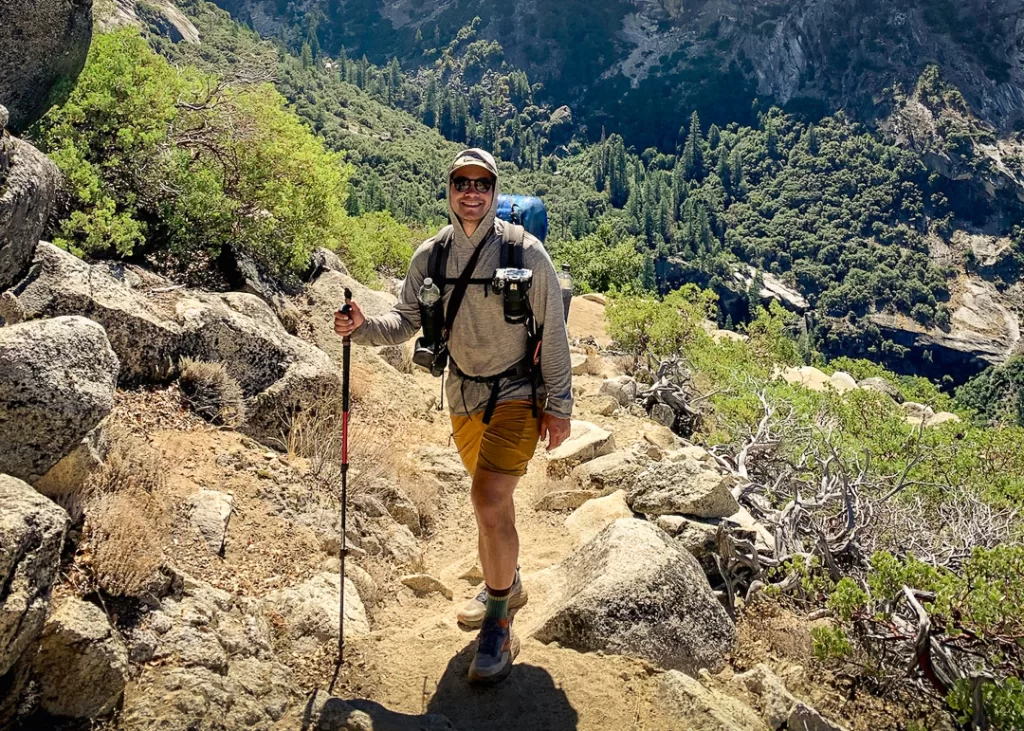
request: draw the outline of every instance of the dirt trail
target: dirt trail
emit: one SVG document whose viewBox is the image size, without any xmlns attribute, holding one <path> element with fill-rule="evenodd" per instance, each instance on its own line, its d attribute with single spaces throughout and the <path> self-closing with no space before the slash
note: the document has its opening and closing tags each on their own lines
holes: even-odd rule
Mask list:
<svg viewBox="0 0 1024 731">
<path fill-rule="evenodd" d="M 360 659 L 362 679 L 349 676 L 349 690 L 402 713 L 437 712 L 449 717 L 458 729 L 664 729 L 680 727 L 658 713 L 656 700 L 657 672 L 641 662 L 622 657 L 577 652 L 543 644 L 526 635 L 542 614 L 550 592 L 539 573 L 561 561 L 573 548 L 563 524 L 564 515 L 533 510 L 531 503 L 549 488 L 543 473 L 543 456 L 538 456 L 517 491 L 517 524 L 520 535 L 524 585 L 531 594 L 529 603 L 517 613 L 514 624 L 524 642 L 512 676 L 502 685 L 489 689 L 471 689 L 465 680 L 476 634 L 459 629 L 455 619 L 456 609 L 481 588 L 457 577 L 476 562 L 476 531 L 468 493 L 447 495 L 443 522 L 426 545 L 423 570 L 442 579 L 455 593 L 451 602 L 438 594 L 422 598 L 401 587 L 390 589 L 390 601 L 376 615 L 376 630 L 370 638 L 351 642 L 352 652 Z"/>
<path fill-rule="evenodd" d="M 477 633 L 460 629 L 454 617 L 459 606 L 478 592 L 482 585 L 459 578 L 477 563 L 476 527 L 466 481 L 441 492 L 433 534 L 423 542 L 423 569 L 453 589 L 452 601 L 438 594 L 419 598 L 395 580 L 385 588 L 386 598 L 374 613 L 375 630 L 370 637 L 347 642 L 351 657 L 346 669 L 344 698 L 364 698 L 403 714 L 439 713 L 447 716 L 458 729 L 528 729 L 560 731 L 571 729 L 668 729 L 681 727 L 659 711 L 656 696 L 660 671 L 632 658 L 579 652 L 534 641 L 528 634 L 542 617 L 554 588 L 547 585 L 543 571 L 561 562 L 573 550 L 573 542 L 563 524 L 567 514 L 534 510 L 533 503 L 553 487 L 545 472 L 545 458 L 542 445 L 517 489 L 516 500 L 522 576 L 531 600 L 515 616 L 514 624 L 523 645 L 510 679 L 491 689 L 469 688 L 466 678 Z M 594 336 L 605 341 L 602 306 L 578 299 L 572 306 L 580 311 L 570 322 L 575 337 Z M 435 444 L 447 448 L 447 421 L 439 418 L 434 426 Z M 596 393 L 599 378 L 576 378 L 578 389 Z M 636 437 L 639 422 L 631 417 L 625 431 Z M 597 419 L 611 427 L 610 419 Z"/>
</svg>

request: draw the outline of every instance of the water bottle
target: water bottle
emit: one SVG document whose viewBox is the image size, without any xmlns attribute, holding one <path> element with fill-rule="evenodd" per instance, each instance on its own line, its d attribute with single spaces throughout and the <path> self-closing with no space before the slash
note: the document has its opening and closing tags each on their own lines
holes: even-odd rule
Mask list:
<svg viewBox="0 0 1024 731">
<path fill-rule="evenodd" d="M 422 326 L 426 343 L 434 345 L 440 341 L 443 324 L 441 320 L 442 312 L 439 305 L 441 298 L 440 290 L 430 277 L 426 277 L 419 290 L 417 296 L 420 308 Z"/>
<path fill-rule="evenodd" d="M 419 303 L 425 307 L 429 307 L 433 305 L 440 299 L 441 295 L 439 288 L 433 282 L 430 277 L 426 277 L 423 282 L 419 290 L 417 295 Z"/>
<path fill-rule="evenodd" d="M 573 293 L 573 280 L 571 276 L 569 264 L 563 264 L 561 270 L 558 274 L 558 280 L 561 292 L 565 321 L 568 320 L 570 306 Z"/>
<path fill-rule="evenodd" d="M 417 293 L 417 297 L 421 319 L 421 324 L 424 335 L 415 342 L 413 357 L 413 362 L 428 370 L 435 376 L 440 376 L 445 368 L 447 357 L 442 345 L 442 332 L 444 325 L 444 314 L 440 291 L 431 278 L 426 277 Z"/>
</svg>

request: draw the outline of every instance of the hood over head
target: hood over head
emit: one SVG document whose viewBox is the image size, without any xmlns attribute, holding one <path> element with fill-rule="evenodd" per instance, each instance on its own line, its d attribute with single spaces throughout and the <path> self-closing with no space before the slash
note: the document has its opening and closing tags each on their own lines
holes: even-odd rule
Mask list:
<svg viewBox="0 0 1024 731">
<path fill-rule="evenodd" d="M 449 216 L 454 229 L 454 244 L 461 248 L 468 247 L 474 249 L 490 231 L 493 225 L 496 215 L 499 192 L 500 178 L 496 162 L 492 155 L 486 151 L 479 148 L 469 148 L 461 152 L 456 156 L 449 169 L 447 178 L 445 182 Z M 462 223 L 452 208 L 449 194 L 451 189 L 450 182 L 451 177 L 458 169 L 471 165 L 485 168 L 495 176 L 495 183 L 492 193 L 491 205 L 471 237 L 466 236 Z"/>
</svg>

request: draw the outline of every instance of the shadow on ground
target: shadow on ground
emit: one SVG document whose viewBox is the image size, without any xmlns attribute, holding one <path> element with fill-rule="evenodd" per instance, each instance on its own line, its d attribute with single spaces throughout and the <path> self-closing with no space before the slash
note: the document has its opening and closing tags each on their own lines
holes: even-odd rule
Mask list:
<svg viewBox="0 0 1024 731">
<path fill-rule="evenodd" d="M 576 731 L 578 723 L 578 715 L 564 692 L 556 686 L 551 675 L 541 667 L 517 662 L 510 676 L 499 685 L 487 689 L 468 686 L 467 676 L 475 645 L 475 641 L 458 653 L 449 663 L 428 706 L 428 712 L 445 715 L 459 731 L 529 729 L 533 731 Z"/>
</svg>

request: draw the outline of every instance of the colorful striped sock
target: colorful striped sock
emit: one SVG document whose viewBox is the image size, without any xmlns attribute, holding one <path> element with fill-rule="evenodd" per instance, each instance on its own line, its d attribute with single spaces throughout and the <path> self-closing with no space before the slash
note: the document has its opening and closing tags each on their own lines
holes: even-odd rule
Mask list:
<svg viewBox="0 0 1024 731">
<path fill-rule="evenodd" d="M 508 614 L 508 604 L 511 591 L 511 587 L 501 590 L 496 590 L 487 585 L 487 601 L 485 618 L 507 619 Z"/>
</svg>

